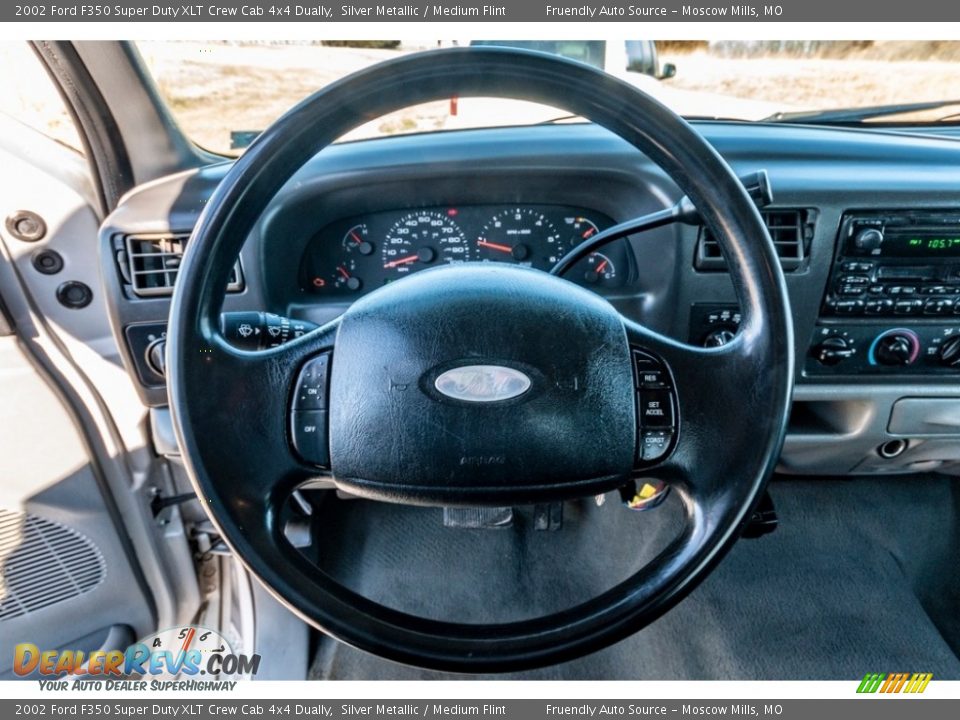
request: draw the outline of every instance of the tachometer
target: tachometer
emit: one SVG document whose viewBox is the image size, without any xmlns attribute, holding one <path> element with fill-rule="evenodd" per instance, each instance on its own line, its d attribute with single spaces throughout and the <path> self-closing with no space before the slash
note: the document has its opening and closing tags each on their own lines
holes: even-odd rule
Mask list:
<svg viewBox="0 0 960 720">
<path fill-rule="evenodd" d="M 556 228 L 544 214 L 532 208 L 516 208 L 498 212 L 484 225 L 476 242 L 479 260 L 485 260 L 516 262 L 529 265 L 534 258 L 546 257 L 548 260 L 558 253 L 562 254 L 560 236 Z"/>
<path fill-rule="evenodd" d="M 415 211 L 402 216 L 389 230 L 384 238 L 382 252 L 383 268 L 393 273 L 404 274 L 416 269 L 419 265 L 437 262 L 464 262 L 469 260 L 469 246 L 465 236 L 451 216 L 438 211 Z"/>
</svg>

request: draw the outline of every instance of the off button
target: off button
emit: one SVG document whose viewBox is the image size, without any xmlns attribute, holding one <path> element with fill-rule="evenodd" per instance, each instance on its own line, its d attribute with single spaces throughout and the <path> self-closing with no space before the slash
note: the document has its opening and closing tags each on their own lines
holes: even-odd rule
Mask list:
<svg viewBox="0 0 960 720">
<path fill-rule="evenodd" d="M 674 426 L 674 415 L 672 398 L 670 390 L 642 390 L 639 394 L 640 422 L 642 428 L 667 428 Z"/>
</svg>

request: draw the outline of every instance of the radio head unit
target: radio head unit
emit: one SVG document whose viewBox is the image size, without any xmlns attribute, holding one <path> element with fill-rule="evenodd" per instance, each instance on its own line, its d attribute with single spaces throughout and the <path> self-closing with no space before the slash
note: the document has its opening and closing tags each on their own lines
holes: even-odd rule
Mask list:
<svg viewBox="0 0 960 720">
<path fill-rule="evenodd" d="M 842 219 L 837 251 L 822 309 L 823 316 L 923 316 L 932 317 L 960 314 L 960 212 L 905 211 L 881 213 L 849 213 Z"/>
</svg>

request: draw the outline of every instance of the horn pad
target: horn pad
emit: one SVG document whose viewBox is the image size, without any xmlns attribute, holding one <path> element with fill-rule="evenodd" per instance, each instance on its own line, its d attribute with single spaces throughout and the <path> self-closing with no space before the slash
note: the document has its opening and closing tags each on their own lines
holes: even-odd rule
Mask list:
<svg viewBox="0 0 960 720">
<path fill-rule="evenodd" d="M 338 486 L 364 496 L 391 501 L 426 504 L 515 504 L 555 500 L 607 491 L 629 480 L 634 460 L 637 432 L 630 353 L 621 319 L 609 302 L 572 283 L 532 269 L 492 263 L 467 263 L 424 271 L 390 284 L 359 300 L 342 317 L 330 367 L 330 465 Z"/>
</svg>

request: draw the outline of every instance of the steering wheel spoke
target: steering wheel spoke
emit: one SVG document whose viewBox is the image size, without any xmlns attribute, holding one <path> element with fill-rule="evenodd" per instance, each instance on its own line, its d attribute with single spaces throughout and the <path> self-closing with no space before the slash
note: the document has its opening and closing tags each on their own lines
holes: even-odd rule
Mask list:
<svg viewBox="0 0 960 720">
<path fill-rule="evenodd" d="M 219 332 L 200 333 L 188 340 L 182 338 L 176 347 L 178 353 L 200 356 L 200 362 L 189 363 L 199 392 L 191 393 L 187 406 L 191 415 L 201 418 L 210 431 L 194 438 L 181 438 L 187 445 L 185 454 L 189 461 L 192 450 L 202 453 L 216 452 L 219 461 L 215 471 L 234 496 L 253 506 L 265 507 L 319 470 L 302 434 L 308 416 L 326 414 L 326 396 L 318 403 L 303 403 L 297 393 L 301 370 L 316 357 L 329 358 L 338 323 L 334 322 L 274 348 L 252 351 L 239 349 L 229 343 Z M 326 431 L 322 426 L 309 431 L 322 435 L 316 442 L 326 445 Z M 184 403 L 173 400 L 174 412 L 183 412 Z M 208 503 L 216 500 L 207 495 Z"/>
<path fill-rule="evenodd" d="M 728 498 L 740 498 L 756 480 L 756 473 L 743 472 L 743 459 L 756 449 L 756 444 L 770 437 L 780 438 L 783 418 L 774 411 L 778 400 L 765 391 L 767 349 L 757 336 L 757 324 L 747 317 L 740 332 L 733 341 L 721 347 L 707 348 L 682 343 L 657 333 L 625 318 L 624 325 L 631 348 L 642 357 L 647 355 L 658 358 L 669 378 L 672 406 L 670 427 L 673 434 L 671 449 L 652 470 L 652 474 L 683 490 L 689 502 L 708 512 L 712 504 L 729 502 Z M 643 415 L 651 410 L 641 391 L 638 400 L 638 421 L 643 445 L 643 433 L 659 428 L 656 423 L 652 427 Z M 643 387 L 643 368 L 638 367 L 638 383 Z"/>
</svg>

